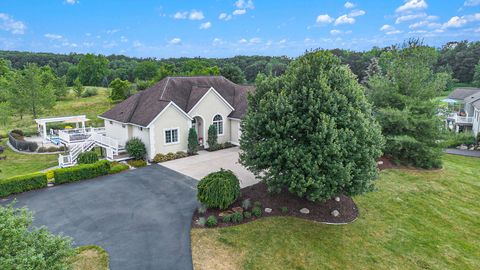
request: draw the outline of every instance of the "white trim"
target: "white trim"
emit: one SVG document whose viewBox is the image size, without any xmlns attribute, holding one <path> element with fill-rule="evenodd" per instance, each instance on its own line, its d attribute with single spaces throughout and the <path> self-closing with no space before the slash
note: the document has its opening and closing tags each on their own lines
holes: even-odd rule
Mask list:
<svg viewBox="0 0 480 270">
<path fill-rule="evenodd" d="M 150 128 L 150 127 L 170 106 L 172 106 L 174 107 L 182 113 L 185 117 L 191 121 L 193 118 L 189 115 L 184 112 L 181 108 L 172 101 L 170 101 L 168 105 L 150 122 L 147 126 L 146 128 Z"/>
<path fill-rule="evenodd" d="M 214 120 L 215 116 L 220 115 L 220 116 L 222 119 L 222 134 L 219 134 L 217 129 L 217 137 L 221 137 L 225 135 L 225 119 L 224 121 L 225 117 L 222 114 L 217 112 L 217 113 L 214 114 L 212 118 L 212 125 L 214 125 Z"/>
<path fill-rule="evenodd" d="M 132 125 L 138 127 L 144 128 L 144 129 L 148 128 L 148 127 L 128 122 L 128 123 L 123 122 L 108 118 L 102 117 L 103 116 L 98 116 L 96 117 L 102 119 L 106 121 L 111 121 L 116 123 L 128 125 Z"/>
<path fill-rule="evenodd" d="M 155 143 L 155 125 L 152 125 L 150 129 L 149 129 L 150 147 L 150 159 L 153 159 L 156 154 Z"/>
<path fill-rule="evenodd" d="M 242 121 L 242 119 L 230 117 L 227 117 L 227 119 L 228 119 L 236 121 Z"/>
<path fill-rule="evenodd" d="M 178 127 L 172 127 L 170 128 L 165 128 L 163 129 L 164 145 L 166 146 L 178 144 L 180 143 L 180 128 Z M 177 130 L 177 140 L 176 142 L 172 142 L 168 143 L 166 141 L 166 131 L 174 131 L 172 130 Z"/>
<path fill-rule="evenodd" d="M 206 135 L 205 135 L 207 131 L 206 128 L 205 119 L 202 115 L 198 114 L 197 114 L 192 118 L 199 117 L 201 119 L 202 123 L 202 141 L 204 146 L 206 145 L 206 141 L 205 139 Z M 197 137 L 200 138 L 198 132 L 197 133 Z"/>
<path fill-rule="evenodd" d="M 212 87 L 210 87 L 210 88 L 202 97 L 192 108 L 188 113 L 188 114 L 192 113 L 200 103 L 205 99 L 208 94 L 212 91 L 225 103 L 227 107 L 233 111 L 235 110 L 218 92 Z"/>
</svg>

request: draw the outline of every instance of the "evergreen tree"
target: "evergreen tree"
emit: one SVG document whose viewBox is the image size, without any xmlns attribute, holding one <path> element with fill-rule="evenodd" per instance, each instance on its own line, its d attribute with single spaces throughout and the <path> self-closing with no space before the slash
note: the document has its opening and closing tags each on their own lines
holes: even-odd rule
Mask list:
<svg viewBox="0 0 480 270">
<path fill-rule="evenodd" d="M 111 82 L 109 86 L 111 89 L 111 93 L 110 98 L 114 101 L 120 101 L 125 99 L 128 97 L 129 91 L 131 84 L 126 80 L 122 80 L 118 78 L 117 78 Z"/>
<path fill-rule="evenodd" d="M 81 82 L 79 78 L 77 77 L 74 81 L 73 91 L 74 91 L 76 97 L 79 98 L 81 97 L 85 89 Z"/>
<path fill-rule="evenodd" d="M 385 153 L 393 158 L 396 162 L 423 168 L 436 168 L 441 166 L 441 149 L 437 142 L 439 138 L 441 122 L 437 115 L 437 105 L 434 99 L 438 93 L 446 88 L 447 80 L 441 76 L 437 76 L 432 70 L 433 63 L 437 60 L 435 49 L 419 45 L 413 46 L 409 45 L 403 48 L 384 53 L 380 58 L 381 62 L 389 63 L 385 67 L 383 74 L 378 74 L 370 78 L 368 82 L 369 96 L 375 107 L 375 114 L 382 127 L 382 131 L 387 140 Z"/>
<path fill-rule="evenodd" d="M 473 79 L 472 83 L 477 87 L 480 87 L 480 60 L 475 67 Z"/>
<path fill-rule="evenodd" d="M 189 129 L 188 140 L 188 154 L 192 155 L 197 153 L 198 147 L 198 137 L 195 127 L 194 129 L 193 127 Z"/>
<path fill-rule="evenodd" d="M 218 143 L 217 140 L 218 140 L 217 129 L 214 125 L 210 125 L 208 129 L 208 136 L 207 141 L 209 148 L 213 148 L 212 149 L 216 147 Z"/>
<path fill-rule="evenodd" d="M 268 190 L 278 192 L 285 188 L 296 195 L 313 201 L 326 200 L 338 194 L 356 195 L 371 190 L 377 174 L 376 162 L 381 153 L 383 139 L 378 125 L 372 115 L 371 107 L 365 96 L 363 88 L 358 83 L 355 76 L 346 65 L 342 65 L 339 59 L 327 51 L 315 51 L 306 54 L 290 64 L 286 73 L 278 78 L 272 77 L 258 76 L 255 93 L 248 98 L 249 107 L 242 124 L 242 136 L 240 141 L 242 153 L 240 157 L 241 163 L 267 184 Z"/>
<path fill-rule="evenodd" d="M 231 65 L 227 65 L 223 67 L 222 66 L 221 72 L 220 70 L 221 75 L 233 82 L 239 84 L 241 84 L 245 82 L 245 76 L 243 72 L 238 66 Z"/>
</svg>

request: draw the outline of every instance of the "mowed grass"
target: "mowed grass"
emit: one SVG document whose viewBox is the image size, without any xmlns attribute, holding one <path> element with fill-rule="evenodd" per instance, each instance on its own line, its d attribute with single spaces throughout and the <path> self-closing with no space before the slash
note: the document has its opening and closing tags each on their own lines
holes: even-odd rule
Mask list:
<svg viewBox="0 0 480 270">
<path fill-rule="evenodd" d="M 3 146 L 5 150 L 3 154 L 0 154 L 0 158 L 6 156 L 7 160 L 0 160 L 0 179 L 36 172 L 58 165 L 58 154 L 45 154 L 40 155 L 26 154 L 21 154 L 17 153 L 10 149 L 7 145 L 7 139 L 2 139 L 0 146 Z"/>
<path fill-rule="evenodd" d="M 76 98 L 72 92 L 63 100 L 57 101 L 55 106 L 51 109 L 42 111 L 37 118 L 50 117 L 56 117 L 77 115 L 81 115 L 85 114 L 89 119 L 97 123 L 101 123 L 104 122 L 96 117 L 111 108 L 115 105 L 108 100 L 109 93 L 109 89 L 100 87 L 85 87 L 88 88 L 97 88 L 98 92 L 98 95 L 85 98 Z M 0 125 L 0 134 L 6 135 L 11 129 L 21 129 L 27 131 L 36 131 L 36 124 L 32 115 L 24 115 L 22 120 L 21 118 L 16 116 L 11 118 L 10 123 L 6 126 Z M 90 125 L 88 121 L 86 125 Z"/>
<path fill-rule="evenodd" d="M 304 220 L 284 217 L 268 218 L 239 226 L 219 229 L 195 229 L 191 230 L 193 260 L 196 269 L 404 269 L 480 269 L 480 159 L 446 155 L 444 159 L 444 169 L 435 171 L 405 170 L 384 170 L 376 184 L 377 190 L 354 198 L 360 210 L 360 218 L 352 224 L 339 226 L 319 224 Z"/>
<path fill-rule="evenodd" d="M 73 259 L 72 264 L 73 270 L 109 270 L 109 256 L 107 252 L 102 248 L 98 246 L 83 246 L 76 249 L 78 253 Z"/>
</svg>

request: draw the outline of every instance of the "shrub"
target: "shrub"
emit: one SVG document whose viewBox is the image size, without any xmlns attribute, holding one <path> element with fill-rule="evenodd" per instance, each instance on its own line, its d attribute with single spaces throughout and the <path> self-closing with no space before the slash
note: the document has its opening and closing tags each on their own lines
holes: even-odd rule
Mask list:
<svg viewBox="0 0 480 270">
<path fill-rule="evenodd" d="M 200 217 L 196 222 L 196 224 L 203 227 L 203 225 L 204 227 L 206 223 L 206 219 L 204 217 Z"/>
<path fill-rule="evenodd" d="M 248 219 L 252 217 L 252 213 L 247 211 L 246 210 L 243 214 L 244 218 Z"/>
<path fill-rule="evenodd" d="M 218 140 L 217 130 L 215 126 L 214 125 L 210 125 L 208 129 L 208 136 L 207 141 L 209 148 L 216 147 L 217 143 L 218 144 L 217 140 Z"/>
<path fill-rule="evenodd" d="M 286 207 L 281 207 L 280 209 L 281 213 L 285 214 L 288 213 L 288 208 Z"/>
<path fill-rule="evenodd" d="M 198 184 L 198 192 L 197 194 L 198 200 L 210 208 L 215 208 L 226 209 L 239 197 L 240 193 L 240 188 L 239 181 L 235 175 L 230 170 L 222 170 L 217 172 L 211 173 L 202 179 Z"/>
<path fill-rule="evenodd" d="M 129 169 L 129 166 L 125 164 L 121 163 L 117 163 L 113 164 L 112 162 L 111 167 L 109 171 L 109 174 L 115 174 Z"/>
<path fill-rule="evenodd" d="M 54 170 L 55 180 L 55 184 L 60 184 L 78 181 L 82 180 L 89 179 L 108 174 L 110 170 L 110 161 L 102 160 L 98 162 L 93 164 L 85 164 L 67 168 L 63 168 Z"/>
<path fill-rule="evenodd" d="M 166 159 L 169 160 L 173 160 L 177 158 L 176 154 L 171 152 L 170 152 L 166 154 Z"/>
<path fill-rule="evenodd" d="M 262 211 L 261 207 L 255 206 L 256 207 L 252 208 L 252 215 L 256 217 L 257 217 L 257 218 L 262 216 Z"/>
<path fill-rule="evenodd" d="M 198 208 L 197 210 L 199 214 L 203 214 L 206 213 L 207 209 L 207 207 L 205 205 L 201 204 Z"/>
<path fill-rule="evenodd" d="M 253 205 L 254 207 L 258 207 L 261 208 L 262 207 L 262 203 L 259 201 L 255 201 Z"/>
<path fill-rule="evenodd" d="M 18 129 L 15 129 L 11 131 L 12 134 L 16 134 L 22 137 L 24 136 L 24 132 L 23 131 Z"/>
<path fill-rule="evenodd" d="M 242 208 L 246 210 L 250 209 L 251 207 L 251 200 L 248 198 L 242 201 Z"/>
<path fill-rule="evenodd" d="M 393 157 L 393 161 L 396 163 L 400 163 L 406 165 L 410 165 L 426 169 L 437 168 L 441 168 L 441 148 L 428 146 L 424 143 L 418 141 L 412 137 L 408 136 L 398 136 L 390 138 L 385 146 L 385 153 Z M 393 156 L 392 153 L 396 153 Z"/>
<path fill-rule="evenodd" d="M 208 227 L 212 227 L 217 226 L 217 218 L 214 216 L 212 215 L 208 217 L 205 224 Z"/>
<path fill-rule="evenodd" d="M 126 149 L 129 155 L 133 158 L 138 160 L 142 160 L 145 158 L 146 152 L 146 148 L 144 143 L 138 138 L 132 138 L 126 142 Z"/>
<path fill-rule="evenodd" d="M 226 223 L 230 223 L 231 221 L 232 215 L 230 214 L 228 215 L 223 216 L 223 222 Z"/>
<path fill-rule="evenodd" d="M 176 151 L 176 156 L 177 160 L 179 158 L 183 158 L 188 156 L 188 154 L 186 152 L 182 151 L 178 151 L 177 153 Z"/>
<path fill-rule="evenodd" d="M 19 133 L 14 133 L 10 132 L 8 135 L 9 141 L 12 146 L 18 150 L 23 151 L 29 151 L 33 152 L 38 148 L 38 144 L 34 142 L 31 142 L 25 141 L 23 136 L 18 134 Z M 22 131 L 18 131 L 16 132 L 20 132 Z"/>
<path fill-rule="evenodd" d="M 231 222 L 236 223 L 241 223 L 243 220 L 243 214 L 239 212 L 234 212 L 236 213 L 231 214 Z"/>
<path fill-rule="evenodd" d="M 128 160 L 127 163 L 131 166 L 137 168 L 139 168 L 147 166 L 147 165 L 146 161 L 142 160 Z"/>
<path fill-rule="evenodd" d="M 80 153 L 77 160 L 78 164 L 92 164 L 98 162 L 99 158 L 97 153 L 93 151 L 90 151 L 86 152 Z"/>
<path fill-rule="evenodd" d="M 190 128 L 188 136 L 188 154 L 193 155 L 197 153 L 198 147 L 198 136 L 195 128 L 191 127 L 193 128 Z"/>
<path fill-rule="evenodd" d="M 47 180 L 50 180 L 54 178 L 54 172 L 53 170 L 49 170 L 49 172 L 48 170 L 46 174 Z"/>
<path fill-rule="evenodd" d="M 37 151 L 38 153 L 42 153 L 47 152 L 47 148 L 42 146 L 43 147 L 39 147 Z"/>
<path fill-rule="evenodd" d="M 81 95 L 81 97 L 85 98 L 98 95 L 98 91 L 97 88 L 87 88 Z"/>
<path fill-rule="evenodd" d="M 35 174 L 30 174 L 13 177 L 0 180 L 0 197 L 4 197 L 13 194 L 15 194 L 31 190 L 43 188 L 47 187 L 47 175 L 44 173 L 33 173 Z"/>
<path fill-rule="evenodd" d="M 442 144 L 442 146 L 446 148 L 459 146 L 463 144 L 466 145 L 471 145 L 476 143 L 476 140 L 473 134 L 467 132 L 459 133 L 453 132 L 449 132 L 445 134 L 446 139 L 445 140 Z"/>
<path fill-rule="evenodd" d="M 27 146 L 29 151 L 31 152 L 35 152 L 37 150 L 38 146 L 38 144 L 34 142 L 27 142 Z"/>
<path fill-rule="evenodd" d="M 159 153 L 158 155 L 157 153 L 152 161 L 155 163 L 159 163 L 168 161 L 167 157 L 166 156 L 166 155 Z"/>
</svg>

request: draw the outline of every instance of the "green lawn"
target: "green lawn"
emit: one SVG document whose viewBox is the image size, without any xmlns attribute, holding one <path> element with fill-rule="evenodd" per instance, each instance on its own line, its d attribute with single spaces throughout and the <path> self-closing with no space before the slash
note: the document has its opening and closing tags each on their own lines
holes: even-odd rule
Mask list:
<svg viewBox="0 0 480 270">
<path fill-rule="evenodd" d="M 36 172 L 58 165 L 58 154 L 41 155 L 37 155 L 21 154 L 17 153 L 12 150 L 6 145 L 7 139 L 3 139 L 0 145 L 5 148 L 5 152 L 2 154 L 0 156 L 5 156 L 8 158 L 5 160 L 0 160 L 0 179 L 8 178 L 13 176 L 26 174 Z"/>
<path fill-rule="evenodd" d="M 107 252 L 102 248 L 98 246 L 82 246 L 77 249 L 78 254 L 73 258 L 73 262 L 72 266 L 73 270 L 109 270 L 109 256 Z"/>
<path fill-rule="evenodd" d="M 381 173 L 381 177 L 377 184 L 377 190 L 354 198 L 360 210 L 360 218 L 352 224 L 343 226 L 323 225 L 304 220 L 292 218 L 269 218 L 239 226 L 219 229 L 195 229 L 191 230 L 193 259 L 196 269 L 446 269 L 480 269 L 480 159 L 446 155 L 444 159 L 444 169 L 436 171 L 388 170 Z"/>
<path fill-rule="evenodd" d="M 77 98 L 71 93 L 63 100 L 57 101 L 57 102 L 53 109 L 43 111 L 38 117 L 55 117 L 77 115 L 85 114 L 90 119 L 100 124 L 103 121 L 96 117 L 109 109 L 114 105 L 108 100 L 109 90 L 106 88 L 96 87 L 98 90 L 98 95 L 92 97 L 82 98 Z M 25 115 L 22 119 L 15 117 L 12 118 L 9 125 L 5 126 L 0 125 L 0 134 L 5 135 L 9 131 L 15 128 L 30 131 L 36 131 L 36 125 L 32 116 L 30 115 Z"/>
</svg>

